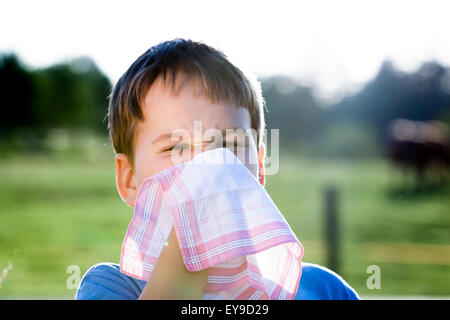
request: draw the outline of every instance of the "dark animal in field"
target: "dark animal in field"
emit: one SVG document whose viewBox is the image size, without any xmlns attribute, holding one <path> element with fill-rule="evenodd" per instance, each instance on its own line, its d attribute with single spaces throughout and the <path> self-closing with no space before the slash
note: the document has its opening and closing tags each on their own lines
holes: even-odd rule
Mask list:
<svg viewBox="0 0 450 320">
<path fill-rule="evenodd" d="M 416 178 L 416 186 L 420 188 L 424 188 L 427 181 L 433 183 L 437 182 L 442 185 L 446 183 L 450 169 L 450 137 L 448 128 L 445 124 L 437 121 L 421 122 L 423 121 L 413 121 L 405 119 L 398 119 L 390 122 L 389 129 L 388 156 L 393 164 L 403 169 L 405 173 L 412 170 Z"/>
</svg>

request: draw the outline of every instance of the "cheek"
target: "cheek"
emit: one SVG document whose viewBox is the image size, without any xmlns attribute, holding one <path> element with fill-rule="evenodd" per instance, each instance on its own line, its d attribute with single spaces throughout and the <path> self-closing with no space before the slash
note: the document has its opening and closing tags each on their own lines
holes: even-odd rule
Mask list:
<svg viewBox="0 0 450 320">
<path fill-rule="evenodd" d="M 156 174 L 165 169 L 175 165 L 181 162 L 189 161 L 193 156 L 193 152 L 185 152 L 181 151 L 175 151 L 171 154 L 165 155 L 156 155 L 149 151 L 149 152 L 142 151 L 137 153 L 135 159 L 135 177 L 138 188 L 146 179 Z"/>
<path fill-rule="evenodd" d="M 241 148 L 243 149 L 234 150 L 235 155 L 239 158 L 239 159 L 256 178 L 258 178 L 259 173 L 259 169 L 258 154 L 256 149 L 252 148 Z"/>
<path fill-rule="evenodd" d="M 246 163 L 245 161 L 244 163 L 251 173 L 257 178 L 258 178 L 259 172 L 259 166 L 258 162 L 257 153 L 254 154 L 253 155 L 251 151 L 249 154 L 249 159 L 246 159 Z"/>
<path fill-rule="evenodd" d="M 259 163 L 258 150 L 255 143 L 254 139 L 250 138 L 248 142 L 249 144 L 248 148 L 245 149 L 245 159 L 240 158 L 239 156 L 240 159 L 246 166 L 253 175 L 257 178 L 258 178 L 259 174 Z"/>
<path fill-rule="evenodd" d="M 162 170 L 171 166 L 172 164 L 169 157 L 167 160 L 166 158 L 150 157 L 141 157 L 135 160 L 135 173 L 136 181 L 138 189 L 142 183 L 148 178 L 156 174 Z"/>
</svg>

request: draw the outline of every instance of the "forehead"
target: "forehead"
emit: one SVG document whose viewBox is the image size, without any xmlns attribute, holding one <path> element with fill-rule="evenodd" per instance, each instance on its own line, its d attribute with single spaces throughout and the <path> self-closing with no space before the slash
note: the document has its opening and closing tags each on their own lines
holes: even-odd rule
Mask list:
<svg viewBox="0 0 450 320">
<path fill-rule="evenodd" d="M 143 101 L 142 110 L 145 120 L 139 123 L 136 129 L 138 134 L 144 134 L 149 138 L 163 133 L 172 132 L 177 129 L 186 129 L 192 132 L 194 128 L 194 121 L 201 121 L 203 130 L 211 128 L 223 129 L 232 128 L 241 128 L 245 130 L 251 128 L 251 121 L 249 111 L 243 107 L 234 105 L 228 102 L 212 102 L 205 94 L 201 80 L 192 77 L 180 76 L 176 82 L 176 87 L 172 91 L 171 81 L 164 82 L 162 77 L 158 77 L 147 92 Z"/>
</svg>

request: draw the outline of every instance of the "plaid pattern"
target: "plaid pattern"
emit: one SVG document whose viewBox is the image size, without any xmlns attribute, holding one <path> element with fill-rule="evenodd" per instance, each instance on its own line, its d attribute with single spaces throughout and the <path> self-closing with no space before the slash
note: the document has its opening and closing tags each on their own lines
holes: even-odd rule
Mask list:
<svg viewBox="0 0 450 320">
<path fill-rule="evenodd" d="M 184 264 L 189 271 L 196 271 L 211 268 L 202 299 L 293 299 L 297 291 L 301 273 L 301 258 L 303 254 L 303 247 L 265 190 L 245 166 L 227 149 L 221 148 L 201 153 L 191 160 L 168 168 L 145 180 L 139 189 L 133 216 L 129 225 L 122 247 L 120 266 L 122 272 L 139 280 L 148 280 L 173 226 L 176 233 Z"/>
</svg>

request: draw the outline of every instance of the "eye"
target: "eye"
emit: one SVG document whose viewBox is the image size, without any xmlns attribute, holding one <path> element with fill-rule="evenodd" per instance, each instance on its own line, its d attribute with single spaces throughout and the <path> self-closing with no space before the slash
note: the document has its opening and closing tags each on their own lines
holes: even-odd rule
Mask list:
<svg viewBox="0 0 450 320">
<path fill-rule="evenodd" d="M 223 143 L 222 147 L 225 148 L 229 148 L 232 152 L 236 153 L 239 151 L 244 151 L 247 147 L 248 146 L 244 143 L 233 140 L 235 141 L 223 141 Z"/>
<path fill-rule="evenodd" d="M 182 143 L 181 144 L 177 144 L 167 148 L 163 149 L 162 152 L 169 152 L 175 150 L 180 150 L 189 149 L 190 147 L 190 145 Z"/>
</svg>

